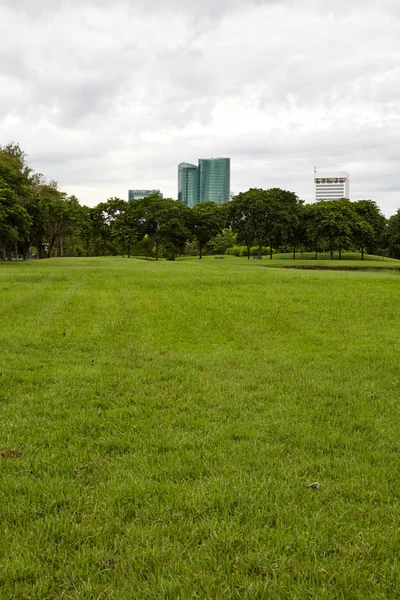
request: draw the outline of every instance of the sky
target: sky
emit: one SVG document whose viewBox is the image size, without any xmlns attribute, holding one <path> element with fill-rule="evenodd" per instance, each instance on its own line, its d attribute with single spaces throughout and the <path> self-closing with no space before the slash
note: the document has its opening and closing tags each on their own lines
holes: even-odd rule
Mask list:
<svg viewBox="0 0 400 600">
<path fill-rule="evenodd" d="M 253 187 L 278 187 L 292 191 L 307 202 L 314 201 L 313 169 L 349 171 L 351 200 L 374 199 L 387 217 L 400 209 L 400 3 L 396 0 L 265 0 L 135 0 L 0 0 L 0 145 L 15 140 L 27 154 L 30 166 L 69 194 L 75 194 L 83 205 L 93 206 L 115 196 L 127 199 L 127 189 L 160 189 L 165 196 L 177 198 L 177 165 L 181 162 L 196 163 L 198 158 L 231 157 L 231 189 L 235 194 Z"/>
</svg>

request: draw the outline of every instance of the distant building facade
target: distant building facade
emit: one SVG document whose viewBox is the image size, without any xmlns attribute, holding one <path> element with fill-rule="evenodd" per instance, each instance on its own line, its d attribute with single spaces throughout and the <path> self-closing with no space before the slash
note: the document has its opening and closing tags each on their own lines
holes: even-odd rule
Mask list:
<svg viewBox="0 0 400 600">
<path fill-rule="evenodd" d="M 178 200 L 190 208 L 199 202 L 199 170 L 197 166 L 186 162 L 178 164 Z"/>
<path fill-rule="evenodd" d="M 316 201 L 321 200 L 334 200 L 344 198 L 350 199 L 349 190 L 349 174 L 343 171 L 337 172 L 320 172 L 315 169 L 314 172 L 315 196 Z"/>
<path fill-rule="evenodd" d="M 161 197 L 163 197 L 159 190 L 142 190 L 136 189 L 134 190 L 128 190 L 128 200 L 137 200 L 145 198 L 154 194 L 157 194 Z"/>
<path fill-rule="evenodd" d="M 210 159 L 199 159 L 199 196 L 200 202 L 209 201 L 213 201 L 220 204 L 230 201 L 230 158 L 212 158 Z"/>
<path fill-rule="evenodd" d="M 198 166 L 188 163 L 181 163 L 178 167 L 178 200 L 188 206 L 191 207 L 200 202 L 211 201 L 221 204 L 230 201 L 230 158 L 220 158 L 198 159 Z"/>
</svg>

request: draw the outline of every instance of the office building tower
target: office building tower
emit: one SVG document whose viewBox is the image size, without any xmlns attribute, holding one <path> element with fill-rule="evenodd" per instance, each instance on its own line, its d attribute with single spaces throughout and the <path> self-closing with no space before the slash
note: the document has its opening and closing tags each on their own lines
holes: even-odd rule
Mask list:
<svg viewBox="0 0 400 600">
<path fill-rule="evenodd" d="M 178 200 L 190 208 L 199 202 L 199 170 L 197 166 L 186 162 L 178 164 Z"/>
<path fill-rule="evenodd" d="M 222 204 L 229 201 L 230 197 L 230 158 L 213 158 L 209 159 L 199 159 L 199 202 L 210 201 Z"/>
<path fill-rule="evenodd" d="M 129 201 L 133 200 L 137 200 L 145 198 L 154 194 L 158 194 L 160 197 L 164 197 L 163 196 L 159 191 L 159 190 L 152 189 L 154 190 L 140 190 L 137 189 L 133 190 L 129 190 L 128 193 L 128 199 Z"/>
<path fill-rule="evenodd" d="M 188 206 L 191 207 L 200 202 L 211 201 L 218 203 L 223 203 L 227 202 L 231 199 L 230 184 L 230 158 L 211 158 L 209 159 L 198 159 L 198 166 L 188 163 L 181 163 L 178 167 L 178 200 Z"/>
<path fill-rule="evenodd" d="M 344 198 L 349 199 L 349 174 L 343 171 L 339 172 L 319 172 L 314 168 L 315 200 L 334 200 Z"/>
</svg>

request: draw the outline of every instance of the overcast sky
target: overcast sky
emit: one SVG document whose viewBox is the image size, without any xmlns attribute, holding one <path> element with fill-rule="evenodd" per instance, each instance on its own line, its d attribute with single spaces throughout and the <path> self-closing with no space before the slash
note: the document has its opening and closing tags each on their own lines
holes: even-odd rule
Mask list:
<svg viewBox="0 0 400 600">
<path fill-rule="evenodd" d="M 197 163 L 197 158 L 231 156 L 231 189 L 236 193 L 252 187 L 280 187 L 293 191 L 307 202 L 313 201 L 313 168 L 349 171 L 351 199 L 372 198 L 388 217 L 400 207 L 400 2 L 393 0 L 203 0 L 0 0 L 0 145 L 15 140 L 27 152 L 30 165 L 90 207 L 112 196 L 127 198 L 127 188 L 159 188 L 166 196 L 177 197 L 177 164 L 183 161 Z"/>
</svg>

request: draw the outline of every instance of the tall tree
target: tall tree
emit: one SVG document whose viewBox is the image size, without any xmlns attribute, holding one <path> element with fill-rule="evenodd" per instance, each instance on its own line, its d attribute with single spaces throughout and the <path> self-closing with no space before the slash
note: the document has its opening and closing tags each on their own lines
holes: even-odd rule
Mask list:
<svg viewBox="0 0 400 600">
<path fill-rule="evenodd" d="M 248 249 L 248 258 L 250 251 L 250 245 L 257 244 L 260 258 L 262 253 L 262 246 L 269 244 L 271 260 L 273 248 L 286 242 L 291 242 L 294 246 L 296 237 L 296 231 L 299 221 L 299 212 L 302 203 L 294 193 L 276 188 L 267 190 L 252 188 L 246 192 L 238 194 L 229 205 L 232 229 L 237 235 L 238 243 L 245 243 Z"/>
<path fill-rule="evenodd" d="M 181 203 L 169 198 L 164 198 L 160 209 L 157 214 L 158 222 L 158 228 L 156 236 L 158 240 L 160 240 L 170 259 L 175 260 L 176 255 L 182 253 L 184 249 L 186 241 L 192 236 L 189 227 L 190 209 Z"/>
<path fill-rule="evenodd" d="M 302 219 L 302 211 L 303 201 L 299 199 L 295 193 L 277 188 L 272 188 L 268 190 L 268 217 L 271 223 L 269 230 L 270 259 L 272 256 L 272 246 L 278 247 L 287 244 L 291 244 L 294 259 L 296 254 L 296 246 L 301 243 L 303 232 L 301 221 Z"/>
<path fill-rule="evenodd" d="M 66 236 L 71 233 L 73 227 L 77 225 L 81 212 L 81 207 L 78 200 L 75 196 L 67 196 L 67 194 L 58 190 L 57 182 L 52 182 L 41 184 L 38 190 L 39 194 L 38 211 L 40 212 L 42 224 L 41 239 L 37 240 L 39 247 L 40 255 L 44 255 L 48 258 L 52 255 L 53 249 L 59 244 L 61 257 L 63 254 L 63 242 Z"/>
<path fill-rule="evenodd" d="M 371 254 L 375 254 L 378 250 L 381 244 L 387 226 L 387 222 L 384 216 L 375 202 L 371 200 L 360 200 L 352 203 L 354 209 L 359 218 L 359 224 L 357 228 L 355 239 L 361 250 L 362 258 L 364 260 L 364 250 Z"/>
<path fill-rule="evenodd" d="M 27 160 L 27 155 L 21 149 L 18 144 L 12 142 L 4 146 L 0 146 L 0 177 L 16 194 L 19 202 L 23 205 L 25 196 L 29 195 L 34 176 L 32 170 L 28 167 Z"/>
<path fill-rule="evenodd" d="M 345 198 L 340 200 L 322 200 L 314 204 L 311 209 L 312 219 L 310 224 L 313 231 L 313 236 L 316 241 L 324 240 L 329 250 L 332 259 L 334 251 L 338 251 L 340 260 L 342 250 L 348 248 L 352 245 L 353 237 L 353 233 L 356 225 L 357 217 L 350 201 Z"/>
<path fill-rule="evenodd" d="M 224 209 L 219 205 L 210 201 L 206 201 L 197 204 L 191 209 L 189 219 L 189 228 L 198 244 L 199 248 L 199 258 L 202 259 L 204 247 L 212 238 L 222 231 L 225 224 L 226 217 Z"/>
<path fill-rule="evenodd" d="M 395 258 L 400 259 L 400 208 L 393 216 L 389 218 L 388 222 L 387 235 L 388 245 L 391 257 Z"/>
<path fill-rule="evenodd" d="M 1 257 L 4 261 L 7 257 L 7 253 L 15 242 L 22 241 L 28 239 L 31 222 L 29 215 L 25 209 L 18 203 L 18 199 L 16 194 L 7 184 L 4 180 L 0 178 L 0 237 Z"/>
<path fill-rule="evenodd" d="M 155 248 L 156 260 L 158 260 L 160 247 L 161 245 L 173 260 L 178 253 L 182 252 L 186 242 L 191 236 L 189 228 L 190 209 L 181 203 L 175 201 L 170 198 L 161 198 L 159 194 L 155 194 L 146 198 L 135 201 L 137 204 L 138 226 L 139 238 L 143 239 L 146 235 L 154 244 Z"/>
<path fill-rule="evenodd" d="M 113 237 L 122 245 L 123 253 L 127 252 L 128 258 L 130 258 L 132 246 L 137 242 L 142 239 L 142 235 L 140 227 L 140 211 L 138 210 L 137 201 L 131 201 L 127 202 L 121 201 L 125 203 L 119 206 L 121 209 L 115 219 L 113 226 Z"/>
<path fill-rule="evenodd" d="M 246 192 L 242 192 L 235 196 L 228 206 L 230 224 L 239 244 L 244 244 L 247 248 L 247 258 L 250 259 L 250 247 L 256 243 L 261 248 L 264 243 L 268 233 L 268 228 L 270 224 L 267 222 L 266 209 L 266 191 L 258 188 L 252 188 Z"/>
<path fill-rule="evenodd" d="M 110 252 L 115 252 L 113 245 L 113 239 L 115 239 L 114 227 L 117 220 L 124 212 L 127 204 L 127 202 L 119 198 L 113 197 L 104 202 L 100 202 L 96 207 L 90 209 L 90 218 L 92 223 L 93 237 L 94 242 L 97 247 L 99 253 L 105 256 Z"/>
</svg>

